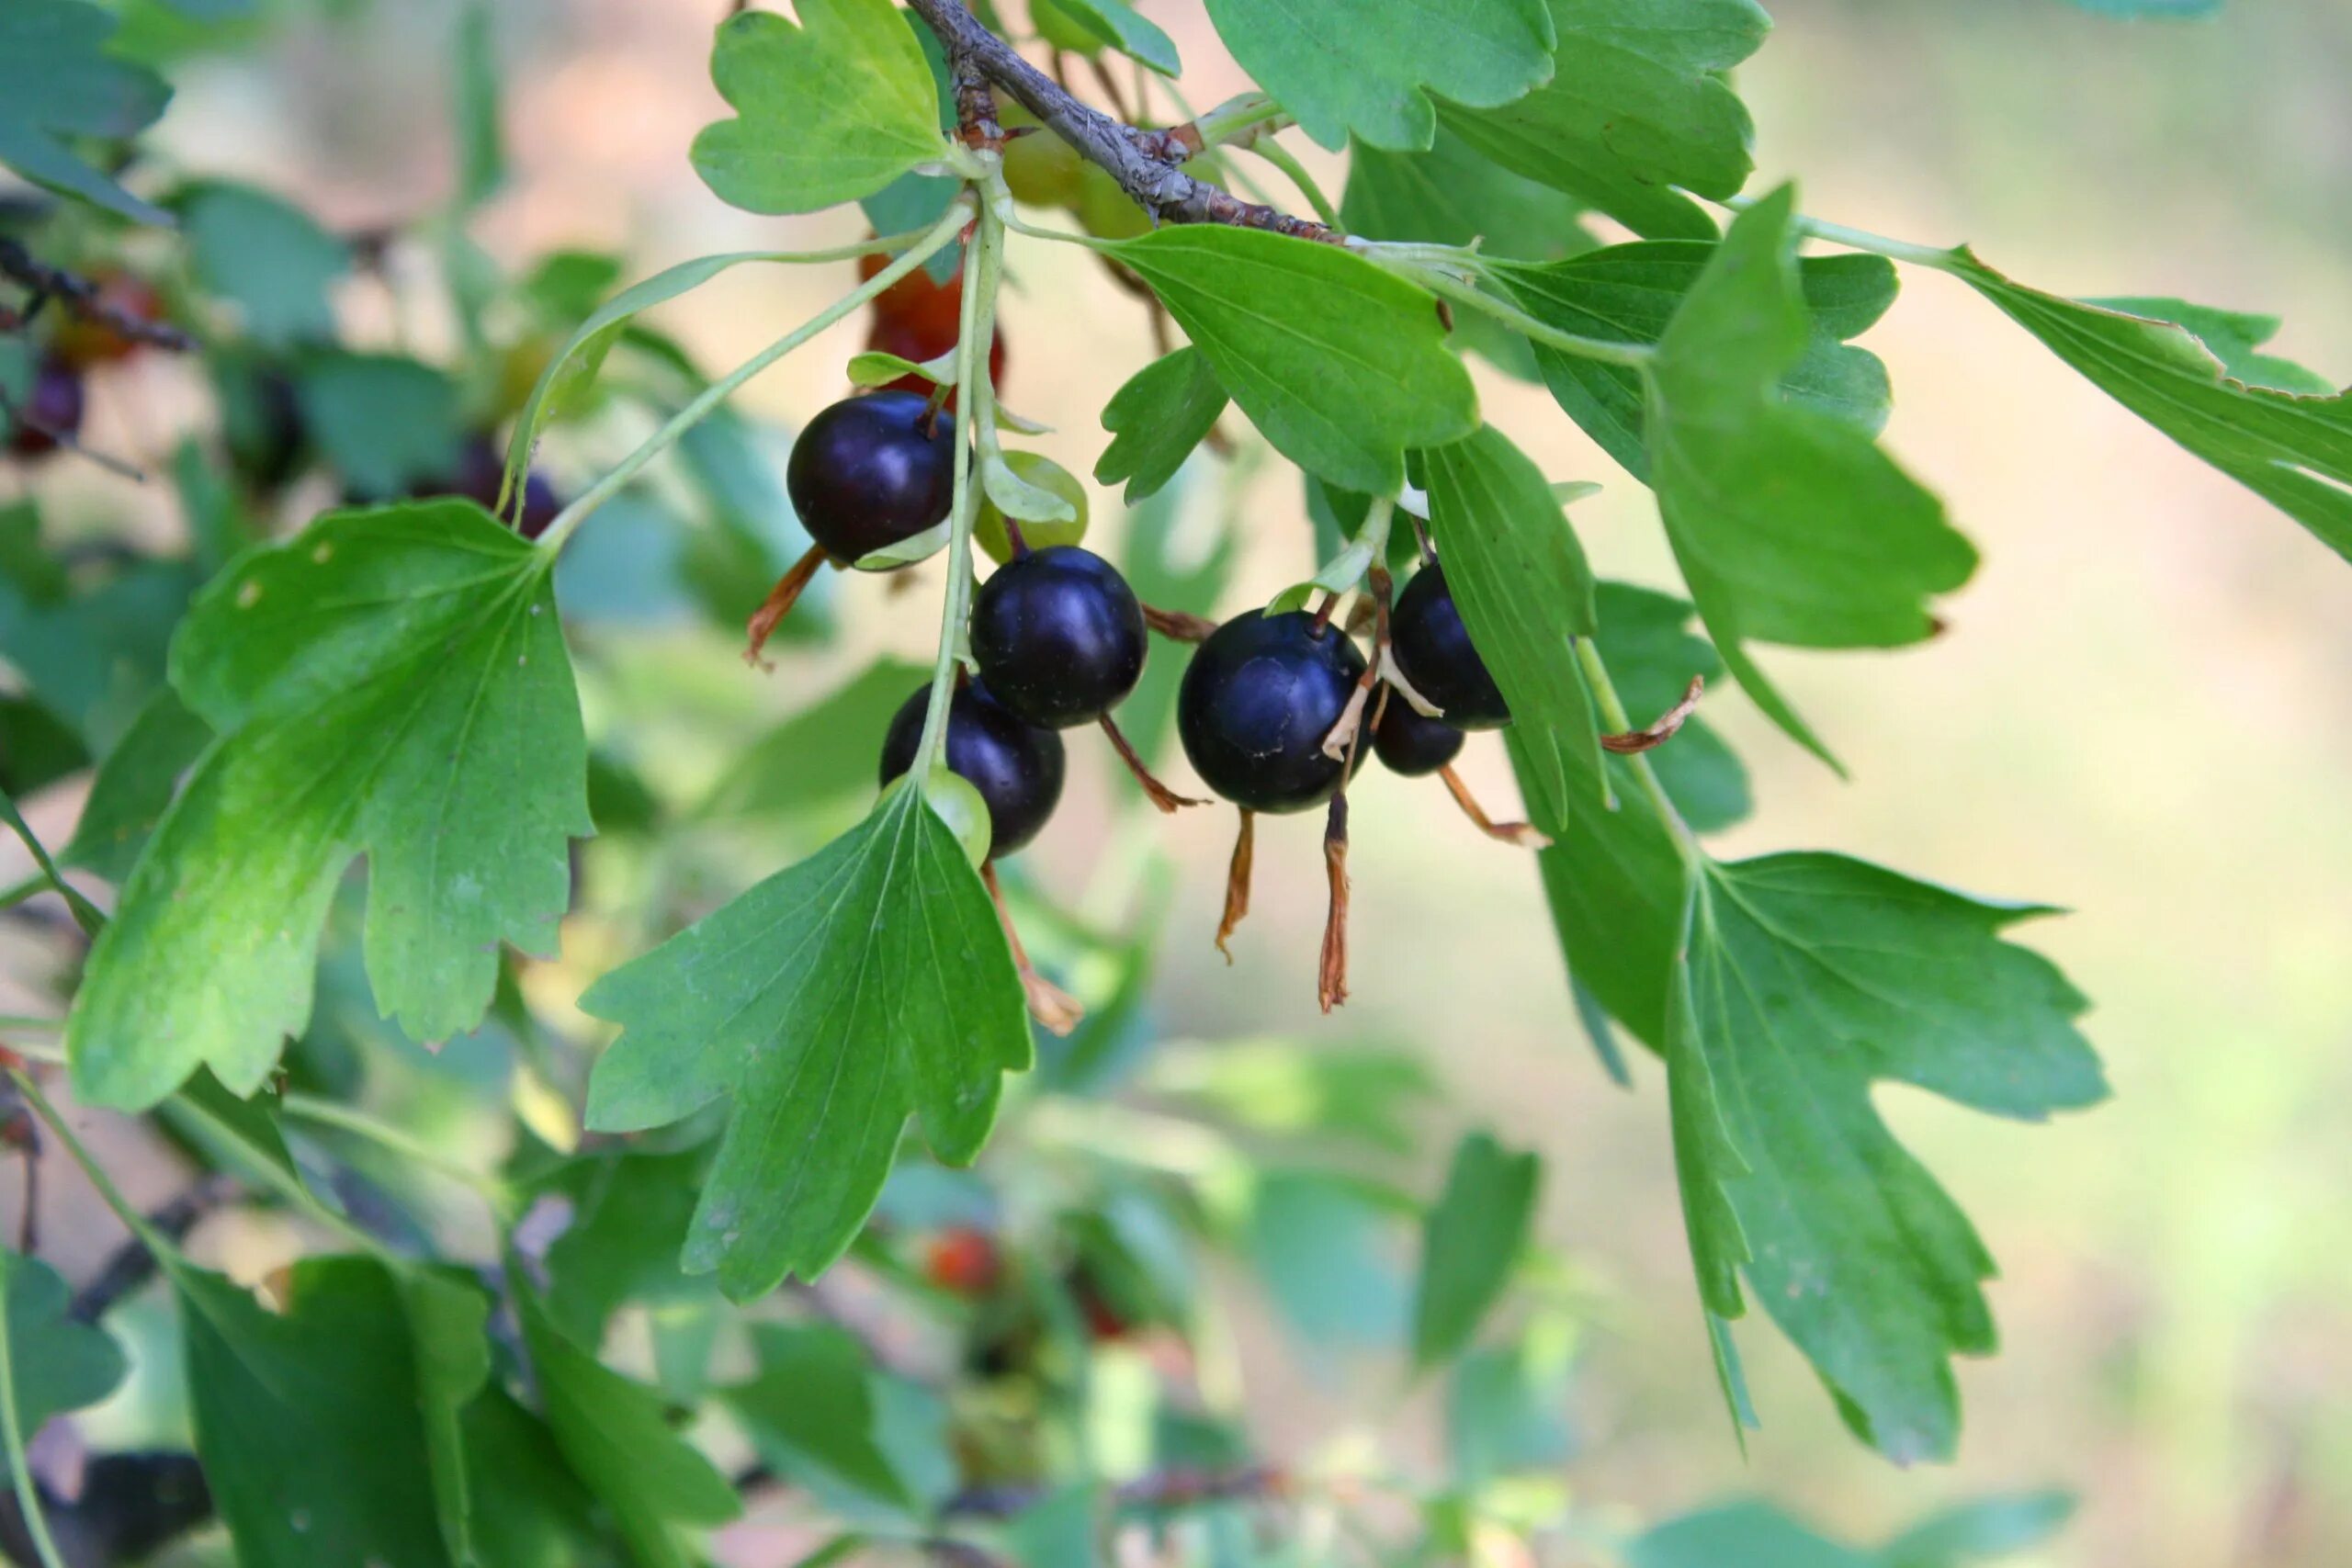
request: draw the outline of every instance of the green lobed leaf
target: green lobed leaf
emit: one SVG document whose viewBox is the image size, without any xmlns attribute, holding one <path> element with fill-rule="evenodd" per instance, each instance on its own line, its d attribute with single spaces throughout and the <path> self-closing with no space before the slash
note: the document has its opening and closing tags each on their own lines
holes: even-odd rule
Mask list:
<svg viewBox="0 0 2352 1568">
<path fill-rule="evenodd" d="M 121 1348 L 105 1330 L 69 1316 L 70 1292 L 63 1279 L 44 1261 L 6 1250 L 0 1250 L 0 1300 L 6 1301 L 0 1328 L 5 1334 L 17 1429 L 27 1442 L 52 1416 L 90 1406 L 107 1398 L 124 1381 L 129 1364 Z"/>
<path fill-rule="evenodd" d="M 1511 709 L 1514 731 L 1532 761 L 1547 759 L 1535 772 L 1530 788 L 1555 804 L 1572 788 L 1571 773 L 1590 779 L 1600 769 L 1599 726 L 1574 650 L 1574 638 L 1597 630 L 1594 580 L 1576 533 L 1541 469 L 1497 430 L 1483 426 L 1471 438 L 1418 454 L 1430 506 L 1430 523 L 1452 593 L 1476 646 Z"/>
<path fill-rule="evenodd" d="M 1350 149 L 1348 180 L 1339 211 L 1349 233 L 1377 240 L 1479 246 L 1482 255 L 1543 262 L 1589 248 L 1593 242 L 1580 224 L 1584 205 L 1564 192 L 1518 175 L 1474 150 L 1459 135 L 1442 130 L 1426 152 L 1392 152 L 1360 143 Z"/>
<path fill-rule="evenodd" d="M 1898 1461 L 1951 1456 L 1960 1423 L 1951 1357 L 1990 1352 L 1996 1333 L 1980 1285 L 1994 1270 L 1991 1258 L 1957 1205 L 1890 1134 L 1871 1100 L 1875 1082 L 1901 1081 L 1986 1112 L 2027 1121 L 2092 1104 L 2107 1093 L 2099 1065 L 2073 1021 L 2086 1003 L 2051 963 L 2001 938 L 2005 927 L 2046 909 L 1980 901 L 1841 856 L 1803 852 L 1703 867 L 1692 886 L 1685 950 L 1677 964 L 1666 1042 L 1677 1165 L 1703 1303 L 1719 1320 L 1742 1314 L 1741 1271 L 1770 1314 L 1812 1362 L 1856 1434 Z"/>
<path fill-rule="evenodd" d="M 1513 102 L 1489 107 L 1442 106 L 1441 122 L 1481 154 L 1516 173 L 1574 196 L 1648 237 L 1713 238 L 1714 223 L 1682 190 L 1717 200 L 1737 194 L 1752 171 L 1751 120 L 1724 75 L 1759 46 L 1771 23 L 1754 0 L 1548 0 L 1556 40 L 1555 72 L 1546 85 Z"/>
<path fill-rule="evenodd" d="M 257 343 L 275 347 L 332 341 L 337 329 L 329 290 L 351 267 L 350 247 L 299 208 L 266 191 L 243 185 L 209 181 L 191 187 L 177 200 L 198 282 L 209 293 L 234 308 L 242 333 Z"/>
<path fill-rule="evenodd" d="M 723 1475 L 696 1450 L 671 1430 L 656 1392 L 606 1368 L 568 1338 L 548 1316 L 543 1303 L 510 1266 L 515 1307 L 549 1433 L 567 1463 L 612 1520 L 639 1568 L 692 1568 L 704 1560 L 681 1540 L 685 1529 L 726 1524 L 741 1512 L 740 1501 Z"/>
<path fill-rule="evenodd" d="M 1055 11 L 1100 47 L 1109 47 L 1170 78 L 1182 74 L 1182 65 L 1175 44 L 1163 30 L 1123 0 L 1049 0 Z"/>
<path fill-rule="evenodd" d="M 1625 1556 L 1628 1568 L 1723 1568 L 1736 1562 L 1742 1568 L 1877 1568 L 1870 1555 L 1825 1538 L 1771 1506 L 1758 1502 L 1740 1502 L 1713 1506 L 1658 1524 L 1629 1544 Z"/>
<path fill-rule="evenodd" d="M 198 1452 L 217 1508 L 246 1568 L 368 1561 L 393 1568 L 452 1563 L 464 1530 L 444 1535 L 448 1499 L 440 1478 L 461 1461 L 453 1448 L 457 1414 L 487 1375 L 486 1301 L 475 1288 L 424 1275 L 401 1276 L 371 1258 L 303 1258 L 286 1276 L 284 1309 L 274 1314 L 225 1277 L 175 1260 L 167 1267 L 179 1303 Z"/>
<path fill-rule="evenodd" d="M 1472 1492 L 1500 1477 L 1518 1472 L 1556 1472 L 1576 1446 L 1566 1415 L 1570 1406 L 1575 1340 L 1571 1325 L 1558 1316 L 1540 1317 L 1528 1330 L 1505 1346 L 1473 1349 L 1455 1363 L 1446 1389 L 1445 1425 L 1450 1463 L 1455 1488 Z"/>
<path fill-rule="evenodd" d="M 1143 276 L 1200 351 L 1227 393 L 1283 455 L 1340 487 L 1385 495 L 1402 486 L 1404 449 L 1456 441 L 1476 428 L 1476 399 L 1467 373 L 1444 345 L 1444 332 L 1431 295 L 1340 247 L 1248 229 L 1209 225 L 1170 226 L 1101 247 Z"/>
<path fill-rule="evenodd" d="M 1702 241 L 1657 241 L 1609 247 L 1542 266 L 1505 264 L 1495 268 L 1492 276 L 1520 307 L 1555 329 L 1599 340 L 1656 345 L 1717 248 Z M 1898 280 L 1892 264 L 1878 256 L 1849 254 L 1802 259 L 1797 272 L 1810 326 L 1803 356 L 1779 378 L 1779 394 L 1786 401 L 1842 420 L 1874 436 L 1883 428 L 1892 404 L 1885 367 L 1874 355 L 1844 344 L 1873 324 L 1894 302 Z M 1640 372 L 1535 344 L 1531 348 L 1544 379 L 1563 410 L 1633 476 L 1647 480 L 1650 471 L 1645 417 L 1645 388 Z"/>
<path fill-rule="evenodd" d="M 396 498 L 447 477 L 456 463 L 461 438 L 458 389 L 446 372 L 400 355 L 328 353 L 314 355 L 300 367 L 296 387 L 304 426 L 351 496 L 370 501 Z"/>
<path fill-rule="evenodd" d="M 1204 355 L 1189 345 L 1174 351 L 1139 370 L 1114 395 L 1102 412 L 1102 425 L 1114 436 L 1094 466 L 1093 478 L 1105 486 L 1125 481 L 1125 502 L 1132 507 L 1163 489 L 1215 426 L 1228 399 Z"/>
<path fill-rule="evenodd" d="M 158 119 L 172 92 L 154 73 L 113 54 L 107 46 L 119 24 L 110 13 L 78 0 L 12 0 L 0 9 L 0 162 L 26 179 L 143 223 L 170 224 L 170 214 L 134 196 L 74 150 L 74 138 L 126 141 Z"/>
<path fill-rule="evenodd" d="M 799 0 L 798 25 L 774 11 L 743 11 L 729 18 L 718 29 L 711 67 L 714 84 L 738 117 L 707 126 L 695 141 L 691 162 L 707 185 L 729 204 L 765 215 L 811 212 L 873 194 L 914 167 L 944 156 L 934 79 L 909 20 L 887 0 Z"/>
<path fill-rule="evenodd" d="M 1022 994 L 995 909 L 952 832 L 913 790 L 895 792 L 859 827 L 591 987 L 582 1008 L 624 1026 L 621 1037 L 595 1065 L 587 1122 L 602 1132 L 663 1125 L 724 1097 L 732 1102 L 727 1130 L 696 1210 L 684 1260 L 690 1272 L 716 1269 L 729 1296 L 748 1301 L 789 1277 L 814 1278 L 842 1254 L 874 1205 L 910 1111 L 937 1156 L 954 1165 L 974 1158 L 992 1124 L 1005 1072 L 1025 1070 L 1033 1056 Z"/>
<path fill-rule="evenodd" d="M 1414 1321 L 1414 1358 L 1422 1370 L 1452 1359 L 1467 1348 L 1482 1319 L 1501 1295 L 1528 1240 L 1542 1172 L 1540 1156 L 1506 1150 L 1489 1133 L 1467 1134 L 1456 1146 L 1444 1189 L 1425 1218 Z"/>
<path fill-rule="evenodd" d="M 1411 1309 L 1392 1246 L 1393 1222 L 1401 1205 L 1392 1192 L 1321 1169 L 1279 1168 L 1261 1173 L 1252 1189 L 1243 1250 L 1299 1344 L 1321 1353 L 1401 1345 Z"/>
<path fill-rule="evenodd" d="M 96 1103 L 141 1109 L 158 1100 L 207 1063 L 233 1091 L 250 1092 L 308 1020 L 319 935 L 334 889 L 354 855 L 370 859 L 365 954 L 379 1007 L 417 1040 L 440 1040 L 472 1026 L 491 1000 L 502 942 L 548 953 L 567 900 L 569 840 L 588 835 L 582 724 L 547 573 L 551 559 L 467 502 L 443 501 L 326 515 L 288 543 L 247 552 L 201 594 L 172 647 L 174 684 L 217 735 L 125 883 L 118 914 L 94 949 L 66 1032 L 77 1093 Z"/>
<path fill-rule="evenodd" d="M 674 1153 L 603 1154 L 579 1158 L 557 1173 L 546 1185 L 570 1198 L 575 1207 L 571 1222 L 547 1249 L 545 1306 L 551 1319 L 576 1343 L 601 1346 L 611 1315 L 625 1303 L 690 1299 L 707 1293 L 708 1284 L 688 1280 L 679 1270 L 678 1259 L 707 1162 L 706 1150 L 695 1148 Z"/>
<path fill-rule="evenodd" d="M 565 1568 L 604 1561 L 603 1541 L 592 1517 L 593 1499 L 564 1459 L 547 1426 L 500 1389 L 492 1386 L 465 1408 L 462 1419 L 475 1562 L 487 1568 Z"/>
<path fill-rule="evenodd" d="M 1507 105 L 1551 78 L 1555 33 L 1543 0 L 1459 0 L 1436 7 L 1413 0 L 1357 0 L 1345 6 L 1298 6 L 1281 0 L 1208 0 L 1207 10 L 1219 36 L 1240 66 L 1317 141 L 1336 151 L 1351 134 L 1379 148 L 1427 149 L 1437 128 L 1433 94 L 1464 106 Z"/>
<path fill-rule="evenodd" d="M 1886 1544 L 1880 1553 L 1885 1568 L 1961 1568 L 1963 1564 L 2013 1554 L 2041 1545 L 2065 1525 L 2075 1511 L 2075 1499 L 2064 1492 L 2046 1491 L 1973 1499 L 1945 1508 L 1919 1521 Z"/>
<path fill-rule="evenodd" d="M 1950 255 L 1947 266 L 2093 383 L 2192 453 L 2289 513 L 2339 555 L 2352 559 L 2352 398 L 2330 391 L 2327 383 L 2299 367 L 2254 352 L 2277 328 L 2271 319 L 2220 312 L 2171 300 L 2127 300 L 2105 304 L 2069 299 L 2018 284 L 1963 250 Z"/>
<path fill-rule="evenodd" d="M 1825 649 L 1901 646 L 1933 635 L 1929 596 L 1959 588 L 1973 572 L 1975 550 L 1946 523 L 1941 505 L 1855 427 L 1782 400 L 1779 382 L 1804 357 L 1811 333 L 1794 256 L 1792 187 L 1783 186 L 1743 214 L 1684 298 L 1649 362 L 1649 469 L 1666 530 L 1694 600 L 1724 661 L 1758 705 L 1793 738 L 1828 761 L 1829 752 L 1746 654 L 1748 639 Z"/>
<path fill-rule="evenodd" d="M 156 692 L 97 769 L 73 838 L 59 854 L 62 863 L 86 869 L 113 882 L 122 882 L 172 800 L 178 780 L 212 739 L 209 727 L 187 710 L 167 686 Z"/>
</svg>

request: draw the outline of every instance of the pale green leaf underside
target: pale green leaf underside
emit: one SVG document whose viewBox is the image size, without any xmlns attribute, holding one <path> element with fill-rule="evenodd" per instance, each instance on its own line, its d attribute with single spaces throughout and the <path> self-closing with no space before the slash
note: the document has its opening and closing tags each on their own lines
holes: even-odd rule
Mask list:
<svg viewBox="0 0 2352 1568">
<path fill-rule="evenodd" d="M 2017 284 L 1963 251 L 1953 254 L 1950 268 L 2103 390 L 2194 454 L 2286 511 L 2336 553 L 2352 560 L 2352 400 L 2301 367 L 2255 352 L 2277 329 L 2274 320 L 2216 311 L 2171 300 L 2123 300 L 2110 306 L 2065 299 Z"/>
<path fill-rule="evenodd" d="M 1231 398 L 1284 457 L 1340 487 L 1374 494 L 1394 493 L 1403 481 L 1403 451 L 1458 440 L 1476 427 L 1476 398 L 1466 371 L 1448 348 L 1432 297 L 1415 286 L 1338 247 L 1249 229 L 1192 225 L 1170 226 L 1104 248 L 1145 278 L 1203 355 Z"/>
<path fill-rule="evenodd" d="M 887 0 L 799 0 L 800 27 L 773 11 L 740 12 L 720 27 L 712 59 L 712 80 L 739 118 L 712 123 L 695 138 L 693 166 L 721 200 L 765 215 L 810 212 L 870 195 L 917 165 L 943 156 L 935 84 L 909 21 Z"/>
<path fill-rule="evenodd" d="M 722 1288 L 740 1300 L 763 1294 L 786 1277 L 815 1278 L 851 1243 L 878 1194 L 910 1111 L 935 1154 L 953 1164 L 974 1158 L 993 1121 L 1004 1074 L 1029 1066 L 1032 1047 L 1020 988 L 993 906 L 950 831 L 912 792 L 898 792 L 857 828 L 599 983 L 582 1000 L 588 1010 L 624 1025 L 624 1034 L 598 1063 L 590 1093 L 589 1125 L 615 1132 L 669 1123 L 725 1095 L 733 1111 L 689 1233 L 684 1264 L 694 1272 L 717 1269 Z"/>
<path fill-rule="evenodd" d="M 1167 33 L 1123 0 L 1060 0 L 1060 9 L 1069 19 L 1107 45 L 1168 76 L 1178 76 L 1182 69 L 1177 48 Z"/>
<path fill-rule="evenodd" d="M 1130 507 L 1162 489 L 1213 427 L 1227 404 L 1227 394 L 1200 350 L 1189 346 L 1176 350 L 1139 370 L 1114 394 L 1102 412 L 1102 423 L 1114 436 L 1096 463 L 1093 478 L 1105 485 L 1126 481 L 1125 501 Z"/>
<path fill-rule="evenodd" d="M 1555 811 L 1577 777 L 1595 788 L 1600 756 L 1594 707 L 1575 656 L 1574 638 L 1595 631 L 1594 580 L 1577 535 L 1541 469 L 1497 430 L 1485 426 L 1464 440 L 1419 454 L 1430 509 L 1430 525 L 1445 570 L 1446 582 L 1477 649 L 1508 703 L 1531 760 L 1544 759 L 1534 795 Z"/>
<path fill-rule="evenodd" d="M 1706 213 L 1676 186 L 1718 200 L 1738 193 L 1752 170 L 1750 118 L 1724 74 L 1758 49 L 1770 22 L 1753 0 L 1549 0 L 1557 39 L 1556 69 L 1548 84 L 1515 101 L 1487 108 L 1444 106 L 1442 123 L 1476 151 L 1516 173 L 1573 195 L 1648 237 L 1709 238 L 1715 231 Z"/>
<path fill-rule="evenodd" d="M 1431 93 L 1462 104 L 1488 107 L 1509 103 L 1551 79 L 1555 32 L 1543 0 L 1354 0 L 1341 6 L 1304 0 L 1207 0 L 1210 17 L 1237 62 L 1317 141 L 1336 151 L 1351 133 L 1374 146 L 1409 150 L 1429 148 L 1437 125 Z"/>
<path fill-rule="evenodd" d="M 202 1063 L 241 1095 L 256 1088 L 309 1018 L 317 944 L 330 897 L 354 855 L 370 860 L 365 955 L 379 1006 L 415 1039 L 435 1041 L 472 1026 L 492 995 L 501 942 L 549 953 L 568 898 L 568 840 L 589 834 L 582 721 L 548 580 L 548 558 L 468 502 L 436 502 L 327 515 L 286 544 L 248 552 L 200 595 L 172 647 L 174 684 L 217 735 L 128 878 L 118 914 L 96 943 L 66 1034 L 77 1092 L 97 1103 L 140 1109 L 160 1100 Z"/>
<path fill-rule="evenodd" d="M 1805 357 L 1812 333 L 1792 246 L 1793 189 L 1785 186 L 1742 215 L 1686 295 L 1650 362 L 1647 423 L 1651 479 L 1684 580 L 1726 664 L 1768 716 L 1826 761 L 1829 753 L 1747 656 L 1743 644 L 1751 640 L 1826 649 L 1899 647 L 1933 635 L 1929 598 L 1964 584 L 1975 567 L 1975 550 L 1946 523 L 1941 505 L 1853 425 L 1783 400 L 1781 380 Z"/>
<path fill-rule="evenodd" d="M 2044 909 L 1980 901 L 1843 857 L 1815 852 L 1705 866 L 1692 891 L 1685 954 L 1676 970 L 1667 1043 L 1677 1162 L 1702 1297 L 1709 1311 L 1728 1319 L 1744 1310 L 1736 1274 L 1744 1271 L 1766 1310 L 1812 1361 L 1859 1435 L 1897 1461 L 1950 1457 L 1960 1422 L 1951 1357 L 1989 1352 L 1996 1334 L 1980 1286 L 1993 1262 L 1958 1206 L 1890 1134 L 1871 1100 L 1873 1083 L 1902 1081 L 1989 1113 L 2030 1121 L 2098 1101 L 2107 1091 L 2097 1059 L 2073 1022 L 2086 1002 L 2046 959 L 2000 940 L 2004 927 Z"/>
</svg>

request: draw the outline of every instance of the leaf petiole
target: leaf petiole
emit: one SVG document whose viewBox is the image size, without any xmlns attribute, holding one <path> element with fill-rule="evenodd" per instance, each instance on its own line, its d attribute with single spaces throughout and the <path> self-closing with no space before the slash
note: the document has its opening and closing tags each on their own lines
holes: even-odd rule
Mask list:
<svg viewBox="0 0 2352 1568">
<path fill-rule="evenodd" d="M 601 479 L 560 511 L 537 543 L 551 560 L 583 520 L 625 486 L 656 457 L 681 439 L 730 395 L 772 365 L 888 289 L 952 243 L 974 215 L 973 202 L 960 197 L 920 241 L 859 287 L 706 389 Z"/>
<path fill-rule="evenodd" d="M 1412 254 L 1385 247 L 1362 247 L 1357 253 L 1444 299 L 1463 304 L 1496 319 L 1524 338 L 1585 359 L 1637 369 L 1645 367 L 1656 355 L 1649 345 L 1586 337 L 1557 330 L 1517 307 L 1485 293 L 1432 261 L 1415 258 Z M 1458 257 L 1469 253 L 1455 251 Z"/>
</svg>

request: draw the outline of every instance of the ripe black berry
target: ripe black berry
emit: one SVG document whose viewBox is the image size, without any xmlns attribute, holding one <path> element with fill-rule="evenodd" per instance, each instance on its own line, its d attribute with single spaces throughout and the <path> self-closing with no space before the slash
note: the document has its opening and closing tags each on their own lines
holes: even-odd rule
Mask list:
<svg viewBox="0 0 2352 1568">
<path fill-rule="evenodd" d="M 1495 729 L 1510 723 L 1509 707 L 1471 640 L 1438 563 L 1419 570 L 1397 598 L 1391 620 L 1392 648 L 1398 670 L 1431 704 L 1442 708 L 1445 723 L 1461 729 Z"/>
<path fill-rule="evenodd" d="M 1064 782 L 1065 750 L 1059 735 L 1027 723 L 997 702 L 983 687 L 974 682 L 956 691 L 951 699 L 943 754 L 947 768 L 975 786 L 989 808 L 993 856 L 1002 858 L 1027 845 L 1042 829 L 1057 804 Z M 885 785 L 910 769 L 921 737 L 930 693 L 927 685 L 913 693 L 892 719 L 881 752 L 880 779 Z"/>
<path fill-rule="evenodd" d="M 1065 546 L 1035 550 L 999 569 L 978 592 L 970 628 L 971 650 L 989 690 L 1000 703 L 1031 723 L 1058 729 L 1095 721 L 1126 697 L 1138 681 L 1146 657 L 1147 629 L 1140 604 L 1121 574 L 1105 559 L 1081 547 Z"/>
<path fill-rule="evenodd" d="M 59 357 L 45 357 L 37 367 L 30 388 L 15 412 L 8 433 L 8 449 L 18 457 L 35 457 L 53 451 L 60 444 L 58 437 L 77 435 L 85 412 L 85 386 L 78 371 Z"/>
<path fill-rule="evenodd" d="M 1280 813 L 1305 810 L 1327 801 L 1340 788 L 1343 763 L 1323 753 L 1323 742 L 1340 717 L 1367 665 L 1361 652 L 1342 632 L 1299 611 L 1272 615 L 1253 610 L 1226 623 L 1197 649 L 1182 682 L 1178 709 L 1178 732 L 1193 768 L 1216 794 L 1249 810 Z"/>
<path fill-rule="evenodd" d="M 1385 708 L 1372 736 L 1374 751 L 1388 771 L 1408 778 L 1432 774 L 1451 762 L 1462 750 L 1465 739 L 1464 731 L 1440 719 L 1426 717 L 1414 709 L 1401 694 L 1390 689 L 1386 695 Z"/>
<path fill-rule="evenodd" d="M 839 401 L 819 413 L 799 434 L 787 463 L 787 490 L 797 515 L 813 538 L 838 560 L 851 561 L 913 536 L 944 520 L 952 506 L 954 476 L 953 422 L 932 414 L 925 398 L 910 392 L 887 390 Z"/>
</svg>

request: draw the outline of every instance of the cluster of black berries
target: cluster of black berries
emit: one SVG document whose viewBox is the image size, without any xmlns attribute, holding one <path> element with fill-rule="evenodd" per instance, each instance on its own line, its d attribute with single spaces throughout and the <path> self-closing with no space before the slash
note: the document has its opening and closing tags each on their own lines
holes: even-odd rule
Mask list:
<svg viewBox="0 0 2352 1568">
<path fill-rule="evenodd" d="M 1509 707 L 1470 640 L 1439 564 L 1430 558 L 1375 625 L 1386 637 L 1405 688 L 1386 683 L 1327 604 L 1317 613 L 1250 611 L 1216 626 L 1182 615 L 1149 614 L 1109 561 L 1074 544 L 1033 548 L 1010 521 L 1008 558 L 978 590 L 968 631 L 974 677 L 961 681 L 948 709 L 943 761 L 975 789 L 989 812 L 990 862 L 1031 843 L 1057 806 L 1065 773 L 1064 729 L 1099 724 L 1162 810 L 1187 804 L 1149 776 L 1110 716 L 1140 679 L 1151 628 L 1199 643 L 1181 686 L 1176 726 L 1188 759 L 1209 788 L 1242 812 L 1219 948 L 1246 911 L 1255 816 L 1329 808 L 1325 852 L 1332 900 L 1319 993 L 1327 1008 L 1345 998 L 1345 784 L 1369 750 L 1402 776 L 1442 775 L 1466 810 L 1491 833 L 1525 843 L 1533 836 L 1521 824 L 1488 824 L 1451 768 L 1468 731 L 1507 725 Z M 787 490 L 815 544 L 752 626 L 752 654 L 820 564 L 854 562 L 933 529 L 951 512 L 956 457 L 953 428 L 935 398 L 889 389 L 836 402 L 809 422 L 788 463 Z M 883 747 L 879 773 L 886 786 L 912 767 L 927 708 L 928 688 L 917 688 L 895 715 Z M 1035 999 L 1041 985 L 1022 963 Z"/>
</svg>

